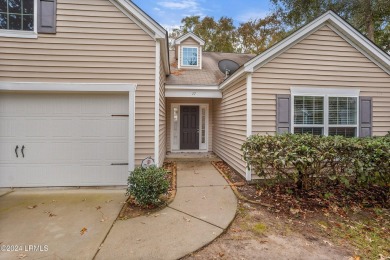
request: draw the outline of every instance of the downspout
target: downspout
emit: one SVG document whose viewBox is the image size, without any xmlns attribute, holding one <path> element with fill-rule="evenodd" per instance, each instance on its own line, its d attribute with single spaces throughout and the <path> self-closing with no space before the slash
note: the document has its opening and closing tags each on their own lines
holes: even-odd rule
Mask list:
<svg viewBox="0 0 390 260">
<path fill-rule="evenodd" d="M 155 131 L 154 154 L 154 158 L 156 166 L 160 167 L 159 156 L 159 141 L 160 136 L 159 129 L 159 119 L 160 97 L 160 66 L 161 52 L 161 48 L 160 50 L 161 44 L 160 42 L 157 38 L 156 43 L 156 57 L 155 78 Z"/>
<path fill-rule="evenodd" d="M 253 113 L 252 106 L 252 73 L 248 73 L 247 76 L 246 81 L 247 91 L 246 95 L 247 103 L 247 116 L 246 120 L 247 130 L 246 134 L 247 138 L 251 136 L 252 134 L 252 111 Z M 251 181 L 252 177 L 252 173 L 250 164 L 247 164 L 246 169 L 246 179 L 247 181 Z"/>
</svg>

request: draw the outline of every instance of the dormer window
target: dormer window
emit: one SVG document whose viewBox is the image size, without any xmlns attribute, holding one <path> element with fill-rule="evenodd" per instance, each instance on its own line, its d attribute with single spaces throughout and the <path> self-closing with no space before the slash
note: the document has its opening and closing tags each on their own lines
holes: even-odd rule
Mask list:
<svg viewBox="0 0 390 260">
<path fill-rule="evenodd" d="M 182 66 L 198 66 L 198 48 L 196 47 L 181 47 L 183 48 L 182 55 Z"/>
<path fill-rule="evenodd" d="M 175 57 L 177 61 L 178 65 L 178 69 L 184 68 L 187 69 L 202 69 L 202 47 L 204 46 L 205 42 L 197 36 L 191 32 L 190 32 L 178 38 L 174 41 L 175 49 Z"/>
</svg>

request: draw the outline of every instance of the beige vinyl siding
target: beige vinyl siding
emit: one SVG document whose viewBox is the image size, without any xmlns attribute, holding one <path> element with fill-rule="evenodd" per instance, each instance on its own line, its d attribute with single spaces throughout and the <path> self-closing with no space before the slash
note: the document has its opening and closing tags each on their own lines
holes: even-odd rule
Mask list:
<svg viewBox="0 0 390 260">
<path fill-rule="evenodd" d="M 38 39 L 7 38 L 0 38 L 0 80 L 12 82 L 68 82 L 91 83 L 134 83 L 138 85 L 136 93 L 136 138 L 135 151 L 136 165 L 140 164 L 141 160 L 154 154 L 154 115 L 155 75 L 155 41 L 144 31 L 107 0 L 91 0 L 87 1 L 69 0 L 58 0 L 57 21 L 57 34 L 39 34 Z"/>
<path fill-rule="evenodd" d="M 183 45 L 193 45 L 198 46 L 199 44 L 196 40 L 191 37 L 189 37 L 180 43 Z"/>
<path fill-rule="evenodd" d="M 245 171 L 246 163 L 243 161 L 242 156 L 241 147 L 246 139 L 246 117 L 247 103 L 246 78 L 244 77 L 232 86 L 228 87 L 223 90 L 223 99 L 213 99 L 213 117 L 214 121 L 213 134 L 213 150 L 219 157 L 225 161 L 232 167 L 241 174 L 245 176 Z"/>
<path fill-rule="evenodd" d="M 162 59 L 161 58 L 160 65 L 160 83 L 159 100 L 160 98 L 159 107 L 159 154 L 160 166 L 164 162 L 166 154 L 167 149 L 166 130 L 166 105 L 165 90 L 165 86 L 166 76 L 164 71 Z"/>
<path fill-rule="evenodd" d="M 167 98 L 166 101 L 166 105 L 167 127 L 167 151 L 171 151 L 171 129 L 172 115 L 171 106 L 173 103 L 184 104 L 208 104 L 209 106 L 208 132 L 209 136 L 208 137 L 208 150 L 211 151 L 213 150 L 212 144 L 213 140 L 213 124 L 214 126 L 213 119 L 213 104 L 212 99 L 192 98 Z"/>
<path fill-rule="evenodd" d="M 328 26 L 324 26 L 270 62 L 253 73 L 253 133 L 266 134 L 274 134 L 276 130 L 276 94 L 290 94 L 290 87 L 347 88 L 357 88 L 361 91 L 360 95 L 373 97 L 373 135 L 383 135 L 390 131 L 390 76 L 374 63 L 347 42 Z"/>
</svg>

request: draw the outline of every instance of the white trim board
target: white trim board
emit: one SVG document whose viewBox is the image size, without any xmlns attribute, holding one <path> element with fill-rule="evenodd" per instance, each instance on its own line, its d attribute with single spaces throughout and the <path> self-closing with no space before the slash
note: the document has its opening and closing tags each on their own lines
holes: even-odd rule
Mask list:
<svg viewBox="0 0 390 260">
<path fill-rule="evenodd" d="M 101 84 L 97 83 L 57 83 L 21 82 L 0 82 L 0 91 L 28 91 L 35 92 L 33 91 L 42 92 L 129 92 L 129 143 L 128 150 L 129 154 L 128 169 L 129 172 L 134 170 L 135 164 L 135 92 L 138 84 L 128 83 L 130 84 L 120 83 L 105 83 Z"/>
<path fill-rule="evenodd" d="M 171 117 L 170 127 L 170 152 L 174 153 L 175 152 L 209 152 L 209 118 L 210 120 L 209 113 L 209 103 L 171 103 L 171 112 L 169 116 Z M 181 150 L 180 147 L 180 106 L 199 106 L 199 143 L 199 150 Z M 202 107 L 206 109 L 205 128 L 205 143 L 203 149 L 201 146 L 201 132 L 202 116 L 201 111 Z M 176 131 L 178 131 L 177 136 L 177 144 L 174 143 L 174 132 L 175 128 L 174 121 L 174 109 L 176 106 L 178 109 L 178 114 L 177 127 Z"/>
<path fill-rule="evenodd" d="M 213 86 L 191 85 L 166 85 L 165 88 L 165 97 L 171 97 L 192 98 L 222 98 L 222 94 L 220 90 L 219 91 L 218 86 Z"/>
<path fill-rule="evenodd" d="M 232 82 L 236 78 L 245 73 L 253 72 L 273 59 L 309 35 L 323 26 L 329 26 L 341 35 L 342 33 L 344 40 L 348 39 L 350 44 L 354 43 L 353 47 L 360 47 L 356 49 L 362 52 L 366 57 L 370 57 L 371 60 L 375 60 L 377 65 L 390 75 L 390 57 L 381 50 L 373 43 L 336 14 L 332 11 L 329 11 L 324 14 L 291 35 L 256 57 L 244 64 L 243 69 L 240 69 L 220 85 L 220 89 L 224 88 Z"/>
<path fill-rule="evenodd" d="M 146 26 L 152 31 L 154 32 L 156 38 L 166 38 L 166 30 L 143 11 L 131 1 L 121 0 L 110 0 L 110 2 L 114 3 L 114 1 L 124 8 L 127 11 L 140 22 Z"/>
<path fill-rule="evenodd" d="M 161 46 L 165 49 L 162 52 L 164 59 L 164 69 L 167 75 L 170 73 L 169 56 L 168 36 L 167 32 L 161 25 L 156 22 L 136 5 L 132 1 L 120 0 L 108 0 L 132 21 L 135 23 L 151 37 L 152 39 L 159 40 Z"/>
<path fill-rule="evenodd" d="M 31 82 L 0 82 L 0 90 L 7 91 L 63 91 L 67 92 L 71 91 L 78 92 L 135 92 L 138 84 L 128 83 L 130 84 L 124 83 L 54 83 L 56 82 L 51 83 Z"/>
<path fill-rule="evenodd" d="M 154 132 L 155 130 L 154 151 L 154 157 L 155 163 L 158 167 L 160 166 L 159 155 L 160 136 L 159 131 L 159 122 L 160 96 L 160 58 L 161 60 L 160 53 L 160 42 L 156 40 L 156 53 L 155 80 L 155 127 Z"/>
<path fill-rule="evenodd" d="M 247 74 L 246 84 L 246 88 L 247 94 L 246 92 L 247 98 L 246 96 L 247 102 L 247 109 L 246 128 L 247 126 L 246 136 L 249 137 L 252 135 L 252 115 L 253 111 L 252 102 L 253 104 L 252 97 L 252 73 L 248 73 L 250 74 Z M 252 177 L 252 173 L 251 169 L 250 164 L 247 164 L 246 167 L 246 180 L 249 181 L 250 181 Z"/>
<path fill-rule="evenodd" d="M 199 37 L 198 36 L 191 32 L 188 33 L 183 35 L 178 38 L 174 41 L 174 44 L 182 44 L 180 43 L 187 39 L 191 37 L 192 38 L 196 41 L 197 41 L 202 47 L 205 43 L 206 42 Z"/>
<path fill-rule="evenodd" d="M 308 87 L 292 87 L 290 88 L 292 96 L 293 95 L 307 95 L 311 94 L 316 95 L 321 95 L 338 96 L 336 95 L 345 96 L 359 96 L 360 94 L 360 89 L 350 88 L 328 88 Z"/>
</svg>

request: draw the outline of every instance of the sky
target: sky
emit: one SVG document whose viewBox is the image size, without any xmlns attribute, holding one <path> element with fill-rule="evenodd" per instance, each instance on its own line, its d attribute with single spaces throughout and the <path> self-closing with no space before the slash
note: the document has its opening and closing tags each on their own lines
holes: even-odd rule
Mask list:
<svg viewBox="0 0 390 260">
<path fill-rule="evenodd" d="M 168 30 L 179 27 L 181 23 L 181 19 L 187 16 L 198 15 L 202 17 L 207 16 L 213 16 L 216 20 L 223 16 L 232 17 L 236 26 L 251 19 L 262 18 L 269 14 L 271 8 L 271 4 L 269 0 L 190 0 L 133 0 L 133 2 L 164 27 Z"/>
</svg>

